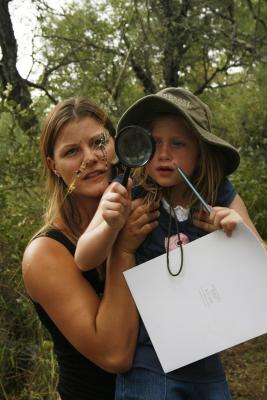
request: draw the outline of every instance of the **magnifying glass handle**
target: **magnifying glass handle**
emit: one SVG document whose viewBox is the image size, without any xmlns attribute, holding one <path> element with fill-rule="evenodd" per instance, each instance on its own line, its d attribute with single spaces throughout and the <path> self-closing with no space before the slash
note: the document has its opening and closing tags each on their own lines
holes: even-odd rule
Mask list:
<svg viewBox="0 0 267 400">
<path fill-rule="evenodd" d="M 125 187 L 127 186 L 127 184 L 129 176 L 131 169 L 130 167 L 126 167 L 126 169 L 124 173 L 123 179 L 121 184 Z"/>
</svg>

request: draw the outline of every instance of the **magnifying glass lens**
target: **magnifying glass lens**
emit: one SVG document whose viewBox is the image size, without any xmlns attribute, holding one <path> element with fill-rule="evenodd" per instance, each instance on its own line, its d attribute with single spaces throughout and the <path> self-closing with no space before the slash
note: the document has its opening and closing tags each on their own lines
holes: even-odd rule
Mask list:
<svg viewBox="0 0 267 400">
<path fill-rule="evenodd" d="M 133 168 L 145 165 L 151 158 L 153 154 L 154 150 L 153 142 L 151 136 L 149 132 L 143 128 L 138 126 L 129 126 L 120 131 L 116 144 L 116 150 L 118 157 L 123 164 L 129 167 Z"/>
</svg>

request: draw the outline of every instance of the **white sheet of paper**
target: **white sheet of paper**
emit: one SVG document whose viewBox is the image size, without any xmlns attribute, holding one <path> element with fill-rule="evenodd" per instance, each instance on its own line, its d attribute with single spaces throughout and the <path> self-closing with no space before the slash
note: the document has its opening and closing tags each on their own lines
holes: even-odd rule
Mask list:
<svg viewBox="0 0 267 400">
<path fill-rule="evenodd" d="M 184 263 L 182 272 L 179 276 L 173 277 L 168 273 L 165 254 L 133 268 L 124 273 L 126 280 L 145 325 L 164 371 L 168 372 L 263 334 L 267 332 L 267 254 L 258 241 L 244 224 L 239 224 L 230 239 L 221 231 L 214 232 L 184 246 Z M 177 249 L 170 252 L 170 264 L 173 271 L 178 270 L 181 250 Z"/>
</svg>

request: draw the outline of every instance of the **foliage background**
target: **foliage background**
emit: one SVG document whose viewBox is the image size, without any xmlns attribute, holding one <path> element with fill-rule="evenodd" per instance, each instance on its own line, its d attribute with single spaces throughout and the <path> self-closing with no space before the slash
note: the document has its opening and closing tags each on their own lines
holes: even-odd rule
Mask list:
<svg viewBox="0 0 267 400">
<path fill-rule="evenodd" d="M 23 287 L 20 268 L 23 251 L 30 237 L 41 225 L 43 205 L 42 179 L 38 148 L 38 134 L 43 118 L 52 105 L 60 99 L 74 95 L 84 95 L 92 98 L 109 112 L 115 123 L 129 105 L 144 94 L 153 93 L 166 86 L 186 86 L 209 104 L 214 116 L 214 132 L 225 138 L 240 149 L 242 160 L 241 165 L 231 178 L 249 210 L 251 217 L 263 238 L 267 239 L 266 209 L 267 199 L 266 158 L 267 132 L 267 23 L 267 5 L 265 1 L 257 0 L 198 1 L 194 0 L 126 0 L 69 2 L 57 13 L 43 0 L 34 0 L 39 23 L 33 38 L 34 46 L 32 54 L 33 67 L 38 70 L 38 76 L 31 74 L 26 78 L 22 78 L 16 68 L 17 48 L 9 12 L 10 0 L 1 0 L 0 5 L 0 43 L 1 47 L 0 80 L 0 209 L 1 215 L 0 238 L 0 398 L 7 400 L 26 400 L 55 399 L 56 367 L 50 338 L 40 325 Z M 223 356 L 234 400 L 262 400 L 267 398 L 267 370 L 266 335 L 226 351 Z"/>
</svg>

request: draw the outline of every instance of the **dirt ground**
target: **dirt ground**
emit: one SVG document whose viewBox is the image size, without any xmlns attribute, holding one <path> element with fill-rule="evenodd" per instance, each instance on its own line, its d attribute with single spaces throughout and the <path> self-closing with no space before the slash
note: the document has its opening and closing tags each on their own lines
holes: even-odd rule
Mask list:
<svg viewBox="0 0 267 400">
<path fill-rule="evenodd" d="M 267 400 L 267 334 L 264 335 L 227 350 L 221 353 L 224 366 L 227 374 L 227 378 L 229 383 L 233 400 Z"/>
</svg>

